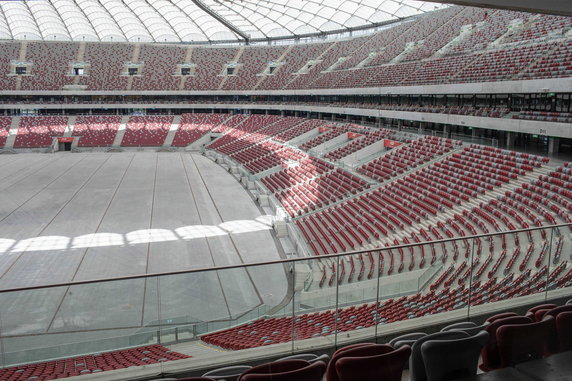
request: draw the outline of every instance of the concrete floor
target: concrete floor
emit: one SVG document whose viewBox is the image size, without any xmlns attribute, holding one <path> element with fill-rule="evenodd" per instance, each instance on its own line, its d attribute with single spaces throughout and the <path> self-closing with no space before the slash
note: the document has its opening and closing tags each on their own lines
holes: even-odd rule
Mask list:
<svg viewBox="0 0 572 381">
<path fill-rule="evenodd" d="M 74 153 L 1 155 L 0 161 L 0 289 L 123 276 L 183 270 L 281 259 L 283 253 L 266 218 L 239 182 L 217 164 L 198 154 L 138 152 L 134 153 Z M 286 297 L 287 281 L 282 266 L 266 266 L 245 271 L 241 269 L 68 287 L 0 294 L 0 327 L 6 352 L 133 333 L 148 323 L 176 318 L 189 322 L 208 321 L 236 316 L 262 304 L 277 305 Z"/>
</svg>

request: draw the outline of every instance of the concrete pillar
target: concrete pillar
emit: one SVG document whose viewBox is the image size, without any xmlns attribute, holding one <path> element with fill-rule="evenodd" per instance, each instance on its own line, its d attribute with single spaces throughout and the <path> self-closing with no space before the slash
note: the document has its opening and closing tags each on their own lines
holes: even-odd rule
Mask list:
<svg viewBox="0 0 572 381">
<path fill-rule="evenodd" d="M 478 129 L 474 127 L 472 129 L 472 138 L 474 139 L 478 137 L 478 131 L 477 131 Z"/>
<path fill-rule="evenodd" d="M 401 131 L 403 126 L 403 120 L 399 119 L 401 120 L 398 120 L 398 125 L 397 123 L 398 131 Z"/>
<path fill-rule="evenodd" d="M 335 121 L 335 114 L 331 114 L 331 121 Z"/>
<path fill-rule="evenodd" d="M 559 153 L 559 150 L 560 138 L 556 137 L 550 137 L 549 140 L 548 154 L 551 155 Z"/>
<path fill-rule="evenodd" d="M 363 117 L 362 115 L 361 120 L 362 125 L 365 125 L 367 121 L 367 119 L 364 115 Z"/>
<path fill-rule="evenodd" d="M 285 115 L 285 111 L 283 110 L 281 110 L 281 116 L 284 117 Z"/>
<path fill-rule="evenodd" d="M 320 111 L 318 114 L 318 119 L 322 120 L 320 119 L 322 119 L 322 114 Z"/>
<path fill-rule="evenodd" d="M 443 125 L 443 133 L 445 138 L 448 138 L 450 136 L 451 130 L 451 126 L 449 125 Z"/>
<path fill-rule="evenodd" d="M 508 149 L 513 149 L 515 145 L 516 137 L 516 133 L 514 132 L 507 132 L 507 134 L 506 145 Z"/>
<path fill-rule="evenodd" d="M 347 114 L 345 120 L 346 118 L 346 122 L 349 122 L 350 120 L 350 116 L 351 115 Z"/>
<path fill-rule="evenodd" d="M 295 117 L 299 117 L 299 111 L 295 111 Z"/>
</svg>

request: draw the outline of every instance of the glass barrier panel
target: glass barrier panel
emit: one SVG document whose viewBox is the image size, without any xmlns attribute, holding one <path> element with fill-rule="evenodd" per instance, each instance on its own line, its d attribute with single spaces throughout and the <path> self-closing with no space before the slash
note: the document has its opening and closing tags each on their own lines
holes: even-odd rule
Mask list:
<svg viewBox="0 0 572 381">
<path fill-rule="evenodd" d="M 136 279 L 38 289 L 0 294 L 0 315 L 2 338 L 4 350 L 3 358 L 5 366 L 69 357 L 98 352 L 112 351 L 131 347 L 158 343 L 156 332 L 140 332 L 148 321 L 157 320 L 157 300 L 154 295 L 146 295 L 145 289 L 154 287 L 157 278 Z"/>
<path fill-rule="evenodd" d="M 292 321 L 292 351 L 310 351 L 314 348 L 327 347 L 335 344 L 335 332 L 337 326 L 335 312 L 338 305 L 338 295 L 339 283 L 343 276 L 340 263 L 344 263 L 339 257 L 329 258 L 316 258 L 295 262 L 295 279 L 293 291 Z"/>
<path fill-rule="evenodd" d="M 207 356 L 216 358 L 216 362 L 224 365 L 226 352 L 236 358 L 237 352 L 250 349 L 264 347 L 275 344 L 288 343 L 288 345 L 272 346 L 272 354 L 291 353 L 290 339 L 292 327 L 291 322 L 291 295 L 290 288 L 293 283 L 293 274 L 295 270 L 292 263 L 287 262 L 268 265 L 252 265 L 247 267 L 204 272 L 194 274 L 197 278 L 185 288 L 180 286 L 180 294 L 173 294 L 173 286 L 166 287 L 165 280 L 161 280 L 161 303 L 163 320 L 168 316 L 166 311 L 171 310 L 170 316 L 184 312 L 184 325 L 171 323 L 171 337 L 174 341 L 170 347 L 175 350 L 183 347 L 185 354 L 198 358 Z M 176 328 L 178 337 L 173 335 Z M 181 299 L 185 301 L 180 308 Z M 170 283 L 176 281 L 169 278 Z M 249 356 L 246 350 L 244 356 Z"/>
<path fill-rule="evenodd" d="M 565 226 L 552 228 L 550 232 L 550 247 L 549 254 L 544 258 L 538 258 L 537 262 L 543 261 L 542 264 L 548 265 L 549 271 L 547 275 L 547 285 L 546 289 L 547 293 L 546 299 L 550 301 L 557 299 L 567 301 L 572 299 L 572 268 L 571 264 L 572 256 L 572 228 Z"/>
</svg>

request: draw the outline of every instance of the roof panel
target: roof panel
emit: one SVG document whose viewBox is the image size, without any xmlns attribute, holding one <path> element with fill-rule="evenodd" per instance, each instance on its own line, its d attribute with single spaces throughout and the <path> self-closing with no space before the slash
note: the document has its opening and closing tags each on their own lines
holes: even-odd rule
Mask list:
<svg viewBox="0 0 572 381">
<path fill-rule="evenodd" d="M 190 42 L 216 40 L 238 40 L 237 31 L 252 38 L 287 38 L 300 33 L 321 33 L 341 29 L 368 26 L 398 18 L 406 17 L 448 6 L 414 0 L 234 0 L 35 0 L 30 2 L 16 1 L 0 2 L 0 38 L 36 38 L 53 39 L 56 34 L 58 39 L 83 40 L 175 41 Z"/>
</svg>

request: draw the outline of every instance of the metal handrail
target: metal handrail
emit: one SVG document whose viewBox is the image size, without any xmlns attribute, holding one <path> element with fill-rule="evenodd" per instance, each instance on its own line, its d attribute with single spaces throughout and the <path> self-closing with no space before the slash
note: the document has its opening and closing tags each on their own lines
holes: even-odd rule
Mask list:
<svg viewBox="0 0 572 381">
<path fill-rule="evenodd" d="M 466 236 L 398 245 L 370 249 L 351 251 L 340 253 L 323 255 L 311 257 L 295 258 L 261 262 L 247 263 L 214 267 L 155 273 L 141 274 L 110 278 L 106 278 L 41 285 L 2 289 L 0 290 L 0 294 L 51 288 L 101 283 L 127 280 L 142 279 L 167 276 L 226 270 L 270 265 L 289 264 L 297 262 L 306 262 L 310 260 L 334 258 L 356 255 L 372 252 L 380 252 L 404 248 L 416 247 L 424 245 L 444 243 L 462 240 L 468 240 L 508 234 L 520 233 L 530 231 L 546 230 L 565 227 L 572 227 L 572 223 L 565 223 L 561 224 L 549 225 L 539 227 L 535 227 L 505 231 Z"/>
</svg>

